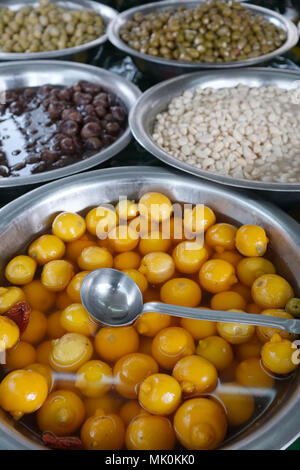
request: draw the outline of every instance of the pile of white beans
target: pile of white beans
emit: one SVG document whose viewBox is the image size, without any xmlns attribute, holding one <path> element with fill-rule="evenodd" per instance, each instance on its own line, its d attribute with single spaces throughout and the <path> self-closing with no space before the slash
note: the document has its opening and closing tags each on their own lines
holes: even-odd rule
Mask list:
<svg viewBox="0 0 300 470">
<path fill-rule="evenodd" d="M 198 168 L 223 175 L 241 179 L 283 183 L 295 183 L 300 181 L 300 89 L 287 90 L 274 86 L 257 87 L 251 88 L 243 84 L 233 88 L 199 88 L 185 92 L 171 101 L 166 112 L 162 112 L 156 116 L 152 137 L 157 144 L 168 153 L 182 161 Z"/>
</svg>

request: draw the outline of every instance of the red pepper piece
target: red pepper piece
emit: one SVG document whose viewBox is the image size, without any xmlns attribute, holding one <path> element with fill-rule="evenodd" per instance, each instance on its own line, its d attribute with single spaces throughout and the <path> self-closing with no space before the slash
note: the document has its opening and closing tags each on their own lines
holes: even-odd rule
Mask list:
<svg viewBox="0 0 300 470">
<path fill-rule="evenodd" d="M 13 306 L 6 312 L 3 315 L 9 318 L 15 322 L 19 328 L 21 334 L 24 332 L 28 324 L 30 317 L 31 309 L 30 305 L 27 302 L 23 301 L 17 303 Z"/>
<path fill-rule="evenodd" d="M 82 450 L 83 448 L 83 444 L 79 437 L 60 437 L 51 432 L 44 432 L 42 436 L 42 439 L 45 445 L 53 449 L 60 450 Z"/>
</svg>

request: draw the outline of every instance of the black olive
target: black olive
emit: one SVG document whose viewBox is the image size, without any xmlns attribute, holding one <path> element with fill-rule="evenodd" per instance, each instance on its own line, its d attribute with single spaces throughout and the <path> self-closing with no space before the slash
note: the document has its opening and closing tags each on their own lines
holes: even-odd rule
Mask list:
<svg viewBox="0 0 300 470">
<path fill-rule="evenodd" d="M 81 131 L 81 136 L 83 139 L 87 139 L 91 137 L 96 137 L 100 135 L 101 131 L 101 126 L 95 122 L 90 122 L 86 124 L 85 125 Z"/>
<path fill-rule="evenodd" d="M 61 133 L 66 135 L 69 136 L 74 136 L 78 134 L 79 132 L 79 127 L 77 122 L 70 120 L 66 120 L 68 121 L 65 121 L 61 124 L 60 129 Z"/>
<path fill-rule="evenodd" d="M 87 93 L 75 92 L 73 99 L 75 103 L 77 106 L 86 105 L 91 103 L 93 99 L 92 95 Z"/>
</svg>

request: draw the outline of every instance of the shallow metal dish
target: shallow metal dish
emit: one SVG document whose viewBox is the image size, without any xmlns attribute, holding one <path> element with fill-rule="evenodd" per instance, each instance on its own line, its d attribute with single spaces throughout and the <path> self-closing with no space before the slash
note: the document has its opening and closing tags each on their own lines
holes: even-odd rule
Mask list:
<svg viewBox="0 0 300 470">
<path fill-rule="evenodd" d="M 206 0 L 190 1 L 174 0 L 157 2 L 130 9 L 118 15 L 111 23 L 108 28 L 107 32 L 109 40 L 119 49 L 131 56 L 138 67 L 142 72 L 147 73 L 160 80 L 169 78 L 202 69 L 228 69 L 255 65 L 264 63 L 270 60 L 276 56 L 285 53 L 297 44 L 299 38 L 299 34 L 297 28 L 292 22 L 281 15 L 271 10 L 246 3 L 241 3 L 247 8 L 251 10 L 254 14 L 260 14 L 264 16 L 266 20 L 283 29 L 287 34 L 287 39 L 284 45 L 272 52 L 258 57 L 245 60 L 221 64 L 217 63 L 190 63 L 156 57 L 136 51 L 125 43 L 120 37 L 120 30 L 136 12 L 141 12 L 144 14 L 162 11 L 168 8 L 173 8 L 182 6 L 189 7 L 195 7 Z"/>
<path fill-rule="evenodd" d="M 296 222 L 279 210 L 268 204 L 264 204 L 226 188 L 174 171 L 150 167 L 123 167 L 85 173 L 52 183 L 35 190 L 16 200 L 0 210 L 0 273 L 3 273 L 4 267 L 8 260 L 40 234 L 48 230 L 55 216 L 61 211 L 80 211 L 98 204 L 116 202 L 120 196 L 126 196 L 130 199 L 136 199 L 148 191 L 162 191 L 174 201 L 207 204 L 223 216 L 224 220 L 245 224 L 255 222 L 265 228 L 271 241 L 275 264 L 280 272 L 292 282 L 299 296 L 300 262 L 300 247 L 299 229 Z M 295 439 L 299 433 L 300 405 L 300 372 L 288 386 L 285 387 L 278 400 L 255 422 L 239 435 L 223 445 L 223 449 L 277 449 L 286 448 L 289 443 Z M 16 423 L 0 410 L 0 449 L 41 449 L 41 444 L 34 434 L 24 428 L 20 423 Z"/>
<path fill-rule="evenodd" d="M 59 58 L 66 56 L 71 56 L 101 45 L 107 40 L 106 30 L 105 33 L 97 39 L 88 43 L 75 47 L 58 50 L 32 53 L 12 53 L 0 52 L 0 60 L 27 60 Z M 118 14 L 116 10 L 106 5 L 90 0 L 73 0 L 67 1 L 55 0 L 51 0 L 51 2 L 56 4 L 61 7 L 67 8 L 73 10 L 79 10 L 86 9 L 91 10 L 102 17 L 107 28 L 109 24 Z M 0 8 L 6 6 L 15 11 L 19 10 L 23 7 L 28 5 L 33 6 L 37 6 L 39 2 L 37 1 L 11 0 L 1 0 Z"/>
<path fill-rule="evenodd" d="M 0 91 L 8 89 L 27 87 L 35 87 L 47 84 L 67 86 L 71 86 L 80 80 L 85 80 L 103 85 L 105 89 L 117 95 L 126 107 L 128 113 L 141 93 L 139 89 L 126 79 L 116 74 L 97 67 L 72 62 L 56 61 L 46 61 L 17 62 L 0 64 Z M 107 148 L 86 159 L 62 168 L 24 177 L 16 177 L 0 178 L 0 189 L 3 188 L 28 185 L 45 182 L 59 178 L 85 170 L 104 162 L 117 154 L 126 147 L 131 138 L 129 124 L 126 129 L 119 139 Z"/>
<path fill-rule="evenodd" d="M 226 176 L 200 169 L 185 163 L 174 157 L 158 146 L 152 138 L 153 125 L 157 114 L 165 110 L 173 97 L 181 95 L 186 89 L 213 87 L 211 88 L 232 87 L 243 84 L 253 87 L 265 85 L 276 85 L 286 89 L 300 87 L 300 73 L 296 71 L 289 71 L 267 68 L 248 68 L 236 70 L 225 70 L 221 72 L 209 71 L 198 72 L 171 79 L 161 83 L 151 88 L 140 97 L 130 114 L 129 121 L 132 132 L 137 141 L 152 154 L 169 165 L 200 177 L 226 185 L 266 192 L 263 196 L 272 197 L 276 200 L 283 197 L 290 198 L 290 203 L 298 195 L 300 200 L 300 182 L 287 184 L 253 181 Z"/>
</svg>

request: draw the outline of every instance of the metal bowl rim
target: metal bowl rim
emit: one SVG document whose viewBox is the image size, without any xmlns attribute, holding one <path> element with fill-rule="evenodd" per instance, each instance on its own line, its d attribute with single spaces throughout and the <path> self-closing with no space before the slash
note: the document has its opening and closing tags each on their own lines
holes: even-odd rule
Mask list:
<svg viewBox="0 0 300 470">
<path fill-rule="evenodd" d="M 145 130 L 137 116 L 139 111 L 139 107 L 147 101 L 151 103 L 151 97 L 157 90 L 167 88 L 171 83 L 182 82 L 192 80 L 195 76 L 203 77 L 205 73 L 209 74 L 214 73 L 214 69 L 210 71 L 198 71 L 178 76 L 159 83 L 145 91 L 140 97 L 129 113 L 129 124 L 134 138 L 149 152 L 163 162 L 173 167 L 198 177 L 228 186 L 249 189 L 256 189 L 265 191 L 286 192 L 300 192 L 300 183 L 268 183 L 257 180 L 253 180 L 240 179 L 211 172 L 197 168 L 183 162 L 165 151 L 157 145 Z M 247 71 L 254 74 L 260 72 L 271 74 L 275 71 L 284 75 L 293 75 L 300 78 L 300 71 L 292 70 L 274 69 L 266 67 L 251 67 Z M 235 70 L 236 74 L 245 70 L 242 68 Z M 224 70 L 223 73 L 230 72 L 229 70 Z"/>
<path fill-rule="evenodd" d="M 106 25 L 105 33 L 95 40 L 81 45 L 63 49 L 50 51 L 30 53 L 12 53 L 0 52 L 0 61 L 23 61 L 43 59 L 48 59 L 66 56 L 69 55 L 73 55 L 89 49 L 100 45 L 106 42 L 108 38 L 107 32 L 110 24 L 118 15 L 118 12 L 110 6 L 90 0 L 87 1 L 93 6 L 96 11 L 100 14 L 100 10 L 105 11 L 110 18 Z M 73 3 L 77 3 L 80 5 L 80 0 L 72 0 Z"/>
<path fill-rule="evenodd" d="M 165 1 L 149 3 L 138 7 L 131 8 L 119 14 L 109 25 L 107 29 L 107 33 L 109 41 L 120 50 L 139 59 L 158 64 L 176 68 L 183 67 L 188 70 L 205 69 L 221 69 L 240 68 L 244 66 L 252 66 L 270 60 L 275 57 L 286 52 L 296 45 L 299 39 L 299 32 L 296 26 L 293 22 L 282 15 L 276 12 L 266 8 L 246 3 L 240 2 L 244 7 L 256 12 L 272 16 L 278 20 L 287 33 L 287 40 L 281 47 L 267 54 L 254 58 L 248 59 L 241 61 L 229 62 L 221 64 L 215 63 L 194 62 L 192 63 L 174 60 L 166 59 L 139 52 L 130 47 L 120 38 L 119 33 L 121 26 L 132 16 L 136 13 L 151 9 L 154 11 L 169 6 L 175 8 L 176 4 L 181 5 L 186 5 L 204 2 L 190 1 L 184 2 L 180 0 Z"/>
<path fill-rule="evenodd" d="M 289 216 L 273 205 L 247 195 L 243 195 L 236 191 L 232 191 L 231 188 L 220 186 L 208 181 L 199 181 L 194 177 L 185 175 L 171 169 L 158 168 L 154 167 L 129 166 L 125 167 L 117 167 L 89 172 L 79 175 L 70 176 L 62 181 L 56 181 L 31 191 L 8 204 L 0 210 L 0 218 L 2 222 L 2 227 L 6 227 L 13 222 L 14 218 L 23 213 L 28 208 L 39 202 L 48 195 L 52 195 L 63 188 L 70 188 L 90 182 L 96 182 L 100 184 L 112 178 L 116 178 L 120 181 L 139 177 L 147 179 L 153 177 L 158 179 L 168 176 L 165 180 L 166 188 L 170 181 L 170 177 L 175 177 L 180 180 L 196 184 L 199 189 L 199 186 L 213 189 L 219 193 L 226 193 L 231 198 L 253 207 L 257 211 L 272 219 L 276 225 L 281 227 L 294 244 L 300 245 L 298 224 Z M 300 410 L 300 396 L 296 390 L 287 405 L 283 407 L 265 423 L 254 432 L 240 439 L 235 443 L 228 443 L 221 449 L 236 450 L 250 450 L 254 448 L 267 449 L 284 449 L 299 435 L 298 426 Z M 0 430 L 22 446 L 22 434 L 18 431 L 14 437 L 13 431 L 9 429 L 0 420 Z M 41 450 L 41 445 L 32 442 L 25 435 L 23 447 L 27 445 L 32 449 Z M 285 429 L 284 438 L 278 430 L 281 421 L 285 420 L 290 424 Z M 262 447 L 262 440 L 268 438 L 268 447 Z"/>
<path fill-rule="evenodd" d="M 57 179 L 89 169 L 102 163 L 113 157 L 123 150 L 129 143 L 132 137 L 128 119 L 128 124 L 127 128 L 121 136 L 114 143 L 98 153 L 78 162 L 59 169 L 46 171 L 42 173 L 38 174 L 21 177 L 17 177 L 0 178 L 0 188 L 16 187 L 36 184 Z M 87 70 L 94 71 L 96 76 L 100 72 L 104 79 L 108 81 L 111 76 L 117 77 L 119 83 L 123 82 L 132 93 L 136 101 L 141 94 L 140 89 L 126 78 L 108 70 L 91 65 L 59 60 L 34 60 L 26 62 L 26 66 L 35 65 L 57 65 L 66 67 L 83 69 Z M 20 67 L 20 61 L 12 62 L 0 63 L 0 76 L 1 70 L 7 67 Z M 129 115 L 130 109 L 127 110 Z"/>
</svg>

